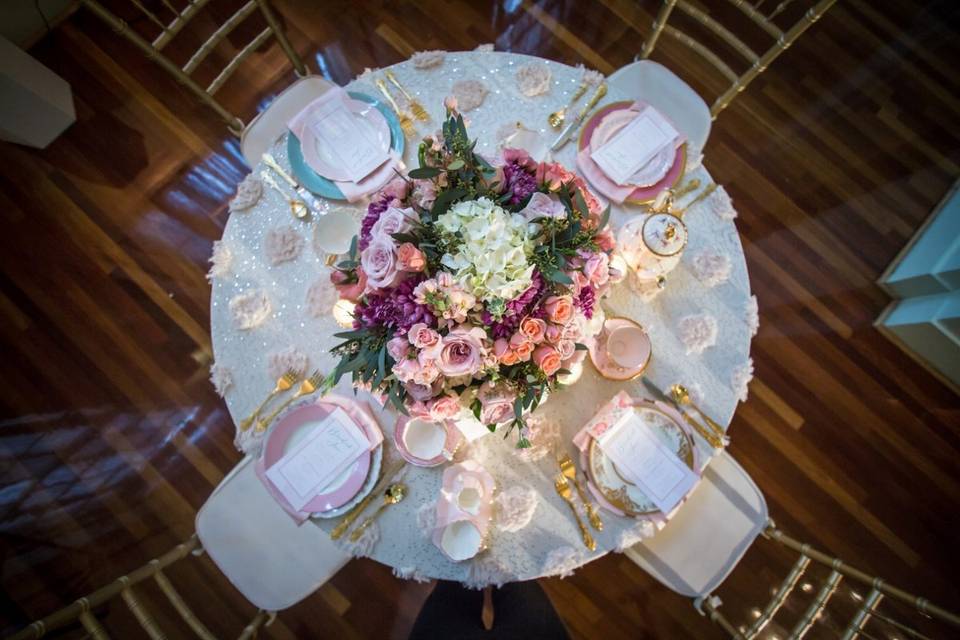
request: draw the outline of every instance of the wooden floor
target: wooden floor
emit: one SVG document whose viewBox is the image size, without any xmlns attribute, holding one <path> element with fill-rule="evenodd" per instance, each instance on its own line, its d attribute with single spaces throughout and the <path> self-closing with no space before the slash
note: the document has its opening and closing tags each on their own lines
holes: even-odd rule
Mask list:
<svg viewBox="0 0 960 640">
<path fill-rule="evenodd" d="M 194 514 L 220 479 L 239 459 L 228 414 L 206 379 L 209 358 L 207 258 L 227 219 L 226 202 L 247 170 L 223 124 L 125 43 L 82 10 L 41 40 L 31 52 L 72 84 L 79 121 L 45 151 L 0 145 L 0 341 L 0 547 L 2 554 L 0 629 L 12 630 L 157 555 L 191 534 Z M 960 403 L 955 395 L 878 333 L 871 324 L 889 301 L 874 282 L 960 173 L 960 10 L 956 2 L 842 0 L 715 122 L 704 163 L 732 195 L 762 322 L 753 347 L 757 375 L 732 424 L 732 452 L 765 492 L 772 517 L 788 532 L 958 611 Z M 481 43 L 610 71 L 632 60 L 652 22 L 656 1 L 535 2 L 276 0 L 293 42 L 313 69 L 342 84 L 366 68 L 392 64 L 421 49 L 470 49 Z M 541 581 L 575 638 L 708 638 L 720 635 L 682 599 L 666 591 L 625 558 L 613 554 L 566 578 Z M 283 614 L 268 631 L 269 637 L 404 638 L 431 586 L 399 581 L 383 565 L 354 560 L 317 594 Z M 172 572 L 218 636 L 234 636 L 254 613 L 204 557 Z M 790 560 L 761 540 L 722 589 L 727 615 L 741 622 L 784 572 Z M 249 117 L 293 77 L 279 49 L 259 52 L 223 90 L 229 108 Z M 711 99 L 721 88 L 719 79 L 679 45 L 666 40 L 654 55 Z M 136 637 L 124 612 L 103 612 L 120 637 Z M 727 2 L 703 2 L 725 15 Z"/>
</svg>

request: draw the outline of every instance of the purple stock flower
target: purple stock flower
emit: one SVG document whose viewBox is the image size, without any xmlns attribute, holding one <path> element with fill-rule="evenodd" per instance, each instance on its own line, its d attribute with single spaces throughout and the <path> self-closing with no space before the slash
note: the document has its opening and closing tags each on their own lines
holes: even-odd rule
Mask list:
<svg viewBox="0 0 960 640">
<path fill-rule="evenodd" d="M 381 326 L 393 329 L 395 334 L 406 333 L 410 327 L 419 322 L 432 326 L 436 324 L 435 318 L 426 306 L 417 304 L 414 300 L 413 289 L 425 278 L 421 276 L 407 278 L 394 288 L 378 294 L 368 294 L 364 302 L 356 307 L 354 328 L 367 328 Z"/>
<path fill-rule="evenodd" d="M 381 215 L 391 204 L 393 199 L 385 195 L 380 198 L 371 202 L 368 206 L 367 213 L 362 221 L 358 247 L 360 251 L 364 250 L 370 242 L 372 229 Z"/>
<path fill-rule="evenodd" d="M 579 306 L 585 317 L 589 319 L 592 318 L 596 295 L 592 286 L 588 285 L 583 287 L 578 298 L 575 301 L 577 306 Z"/>
<path fill-rule="evenodd" d="M 512 194 L 508 204 L 517 205 L 531 194 L 537 190 L 538 186 L 535 176 L 531 174 L 522 166 L 515 162 L 509 162 L 503 167 L 504 183 L 504 193 L 509 192 L 513 193 Z"/>
<path fill-rule="evenodd" d="M 544 285 L 544 281 L 539 271 L 534 271 L 531 285 L 522 293 L 512 300 L 506 303 L 506 310 L 500 321 L 493 321 L 493 317 L 485 310 L 483 314 L 483 319 L 486 324 L 490 325 L 493 338 L 509 338 L 517 329 L 524 316 L 531 312 L 535 317 L 542 313 L 541 309 L 530 311 L 529 307 L 537 301 Z"/>
</svg>

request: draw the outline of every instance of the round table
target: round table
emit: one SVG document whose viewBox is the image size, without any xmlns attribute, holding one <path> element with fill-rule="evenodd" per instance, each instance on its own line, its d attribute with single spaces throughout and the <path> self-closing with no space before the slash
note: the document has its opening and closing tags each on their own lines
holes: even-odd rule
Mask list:
<svg viewBox="0 0 960 640">
<path fill-rule="evenodd" d="M 285 201 L 266 185 L 256 205 L 230 215 L 221 243 L 216 276 L 212 278 L 211 329 L 217 379 L 235 423 L 251 412 L 275 382 L 268 372 L 301 354 L 309 358 L 308 370 L 330 371 L 335 363 L 328 351 L 339 328 L 327 312 L 335 300 L 322 251 L 315 249 L 312 224 L 294 220 Z M 608 315 L 632 317 L 647 329 L 653 344 L 653 359 L 645 374 L 662 388 L 683 380 L 701 400 L 701 407 L 723 425 L 729 424 L 751 370 L 749 347 L 756 325 L 756 308 L 730 201 L 721 188 L 685 213 L 690 239 L 680 265 L 670 274 L 667 288 L 650 302 L 644 302 L 627 285 L 617 285 L 603 304 Z M 587 551 L 567 505 L 554 493 L 553 480 L 558 471 L 553 455 L 541 450 L 516 451 L 513 439 L 491 435 L 470 444 L 469 454 L 495 477 L 500 492 L 535 493 L 535 510 L 527 526 L 513 532 L 495 524 L 488 549 L 470 561 L 455 563 L 443 556 L 424 533 L 439 491 L 443 468 L 405 468 L 410 497 L 385 511 L 367 544 L 352 550 L 393 567 L 399 577 L 454 580 L 478 586 L 566 573 L 612 550 L 619 550 L 656 531 L 648 523 L 604 513 L 604 530 L 596 535 L 597 551 Z M 547 115 L 566 103 L 580 81 L 584 69 L 519 54 L 479 52 L 447 53 L 441 65 L 418 70 L 410 60 L 390 67 L 400 81 L 419 98 L 433 119 L 418 130 L 421 137 L 439 127 L 443 113 L 442 101 L 457 80 L 479 80 L 489 91 L 480 107 L 463 114 L 481 153 L 495 154 L 498 131 L 519 121 L 553 141 L 556 133 L 546 125 Z M 571 437 L 599 407 L 622 388 L 638 396 L 648 395 L 639 381 L 613 382 L 601 378 L 587 361 L 580 381 L 554 394 L 537 413 L 537 421 L 559 426 L 562 446 L 575 456 Z M 262 323 L 251 329 L 238 329 L 229 302 L 246 291 L 265 292 L 271 309 Z M 268 231 L 291 225 L 304 244 L 297 258 L 273 265 L 264 246 Z M 551 73 L 549 92 L 530 98 L 519 91 L 516 70 L 531 64 L 544 65 Z M 681 338 L 681 323 L 692 318 L 716 329 L 715 343 L 699 353 Z M 391 439 L 395 415 L 372 403 L 385 435 L 385 465 L 398 458 Z M 379 72 L 366 72 L 345 88 L 379 97 L 373 81 Z M 263 435 L 238 431 L 237 446 L 250 455 L 258 454 Z M 729 275 L 725 279 L 696 266 L 706 256 L 722 256 Z M 554 159 L 575 170 L 575 144 L 570 143 L 554 155 Z M 640 210 L 635 207 L 614 207 L 612 220 L 616 228 Z M 704 167 L 688 167 L 684 180 L 698 178 L 702 188 L 712 182 Z M 330 215 L 352 215 L 358 227 L 366 205 L 360 202 Z M 408 168 L 416 166 L 417 141 L 408 138 L 404 158 Z M 288 167 L 285 135 L 271 150 L 281 165 Z M 305 525 L 330 530 L 337 520 L 313 520 Z M 634 98 L 612 88 L 605 102 Z M 337 391 L 349 395 L 346 376 Z"/>
</svg>

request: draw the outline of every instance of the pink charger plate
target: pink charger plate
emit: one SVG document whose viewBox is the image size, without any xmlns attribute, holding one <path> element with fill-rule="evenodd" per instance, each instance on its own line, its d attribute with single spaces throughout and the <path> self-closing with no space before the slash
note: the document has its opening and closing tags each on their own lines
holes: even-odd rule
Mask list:
<svg viewBox="0 0 960 640">
<path fill-rule="evenodd" d="M 286 443 L 298 430 L 308 423 L 322 421 L 337 408 L 342 408 L 372 443 L 380 439 L 379 428 L 375 421 L 352 400 L 334 395 L 329 395 L 313 403 L 301 405 L 285 414 L 269 435 L 264 445 L 263 460 L 264 468 L 269 468 L 283 457 Z M 357 460 L 345 473 L 345 480 L 324 493 L 319 494 L 303 507 L 302 512 L 313 513 L 323 512 L 340 507 L 352 499 L 362 488 L 370 468 L 372 453 L 368 451 L 359 456 Z"/>
<path fill-rule="evenodd" d="M 677 184 L 683 176 L 686 160 L 686 144 L 682 144 L 676 151 L 673 164 L 662 179 L 652 185 L 638 188 L 631 192 L 624 202 L 632 204 L 645 204 L 653 201 L 660 192 Z M 629 109 L 636 102 L 632 101 L 620 101 L 606 106 L 593 115 L 586 123 L 581 131 L 578 143 L 578 151 L 588 148 L 593 135 L 603 118 L 616 111 Z M 599 167 L 594 166 L 595 170 L 602 173 Z M 603 191 L 598 185 L 594 184 L 602 193 Z M 591 159 L 586 160 L 592 163 Z"/>
</svg>

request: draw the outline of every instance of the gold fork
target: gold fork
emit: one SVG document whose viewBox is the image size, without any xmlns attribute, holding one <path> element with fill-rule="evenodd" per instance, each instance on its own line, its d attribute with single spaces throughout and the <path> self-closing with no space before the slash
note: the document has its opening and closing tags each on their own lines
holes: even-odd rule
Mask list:
<svg viewBox="0 0 960 640">
<path fill-rule="evenodd" d="M 415 133 L 414 123 L 405 111 L 401 110 L 387 88 L 382 79 L 376 78 L 375 84 L 387 100 L 397 115 L 400 121 L 400 125 L 405 135 L 413 137 Z"/>
<path fill-rule="evenodd" d="M 399 83 L 392 71 L 388 70 L 385 73 L 387 78 L 403 95 L 406 99 L 414 116 L 421 121 L 427 122 L 431 119 L 428 114 L 421 104 Z"/>
<path fill-rule="evenodd" d="M 572 497 L 572 491 L 566 477 L 559 475 L 555 481 L 555 488 L 557 492 L 568 504 L 574 516 L 581 533 L 584 545 L 593 552 L 596 548 L 596 543 L 592 536 L 584 524 L 580 517 Z"/>
<path fill-rule="evenodd" d="M 560 129 L 565 120 L 567 111 L 573 107 L 586 91 L 588 87 L 587 81 L 583 81 L 573 95 L 567 105 L 555 112 L 548 115 L 548 123 L 554 128 Z"/>
<path fill-rule="evenodd" d="M 585 506 L 590 524 L 596 531 L 603 531 L 603 524 L 598 512 L 588 497 L 577 474 L 576 466 L 571 458 L 568 454 L 564 454 L 558 461 L 562 474 L 574 484 L 581 501 Z"/>
<path fill-rule="evenodd" d="M 292 370 L 288 370 L 278 379 L 274 388 L 257 408 L 248 417 L 241 421 L 240 428 L 243 431 L 249 429 L 253 422 L 259 415 L 268 402 L 278 394 L 288 390 L 296 383 L 298 376 L 296 372 Z"/>
<path fill-rule="evenodd" d="M 265 419 L 261 419 L 257 420 L 256 431 L 261 432 L 265 431 L 267 427 L 279 414 L 284 409 L 297 399 L 313 393 L 317 391 L 323 381 L 323 377 L 319 370 L 315 370 L 309 378 L 302 380 L 296 392 L 292 396 L 288 398 Z"/>
</svg>

